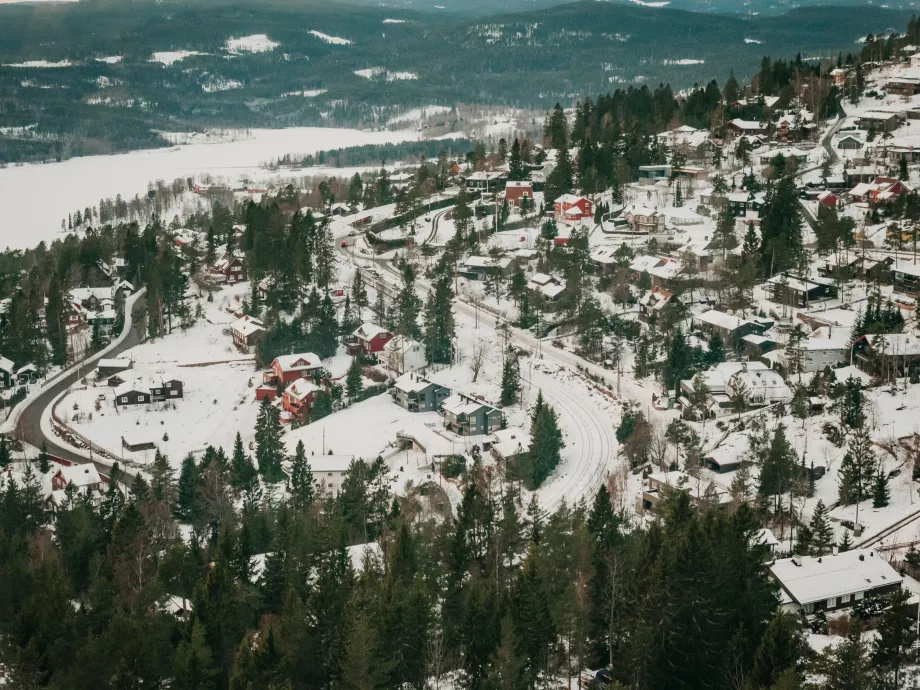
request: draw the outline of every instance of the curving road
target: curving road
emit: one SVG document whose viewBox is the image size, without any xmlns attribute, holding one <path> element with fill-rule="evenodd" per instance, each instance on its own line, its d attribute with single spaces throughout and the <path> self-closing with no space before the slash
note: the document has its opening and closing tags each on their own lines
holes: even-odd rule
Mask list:
<svg viewBox="0 0 920 690">
<path fill-rule="evenodd" d="M 41 418 L 46 409 L 53 403 L 54 399 L 87 373 L 88 369 L 77 368 L 72 372 L 62 377 L 49 386 L 38 396 L 31 401 L 21 414 L 16 427 L 16 437 L 27 443 L 40 448 L 44 442 L 50 454 L 81 464 L 88 463 L 86 458 L 59 444 L 55 437 L 45 437 L 41 427 Z M 134 319 L 133 327 L 122 342 L 106 354 L 107 357 L 114 357 L 142 342 L 145 337 L 144 319 Z M 133 313 L 143 312 L 145 308 L 145 300 L 141 297 L 134 304 Z M 93 462 L 100 472 L 108 473 L 112 470 L 109 465 Z"/>
</svg>

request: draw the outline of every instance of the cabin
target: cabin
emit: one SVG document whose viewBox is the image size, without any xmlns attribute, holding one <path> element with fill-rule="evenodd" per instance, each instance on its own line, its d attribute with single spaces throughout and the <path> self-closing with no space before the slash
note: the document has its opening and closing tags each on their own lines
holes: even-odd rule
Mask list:
<svg viewBox="0 0 920 690">
<path fill-rule="evenodd" d="M 162 381 L 155 381 L 150 388 L 150 402 L 160 402 L 169 399 L 179 399 L 183 398 L 183 385 L 181 381 L 173 379 Z"/>
<path fill-rule="evenodd" d="M 867 598 L 891 594 L 902 587 L 903 577 L 882 557 L 872 550 L 856 548 L 843 552 L 821 556 L 799 556 L 775 561 L 769 568 L 771 576 L 783 590 L 782 607 L 785 611 L 809 615 L 819 611 L 833 611 L 848 608 Z"/>
<path fill-rule="evenodd" d="M 645 165 L 639 166 L 638 174 L 640 182 L 652 182 L 663 179 L 667 179 L 671 177 L 671 166 L 666 164 L 659 165 Z"/>
<path fill-rule="evenodd" d="M 765 329 L 761 324 L 716 310 L 710 310 L 693 317 L 693 324 L 711 339 L 715 334 L 720 335 L 726 348 L 737 348 L 743 337 L 751 333 L 762 334 Z"/>
<path fill-rule="evenodd" d="M 209 269 L 209 273 L 212 279 L 219 283 L 234 284 L 246 280 L 246 272 L 242 256 L 236 252 L 230 253 L 225 252 L 223 256 L 216 261 Z"/>
<path fill-rule="evenodd" d="M 424 369 L 428 364 L 425 346 L 419 342 L 401 335 L 397 335 L 383 346 L 383 360 L 388 372 L 392 376 L 398 377 L 410 372 L 414 372 Z"/>
<path fill-rule="evenodd" d="M 456 392 L 442 403 L 442 409 L 444 413 L 444 426 L 451 431 L 459 435 L 467 436 L 491 434 L 501 428 L 503 421 L 503 415 L 499 409 L 479 400 Z"/>
<path fill-rule="evenodd" d="M 97 378 L 108 378 L 114 375 L 119 374 L 133 367 L 133 362 L 129 359 L 104 359 L 98 360 L 97 371 Z"/>
<path fill-rule="evenodd" d="M 837 142 L 837 148 L 841 150 L 859 150 L 863 148 L 865 142 L 853 135 L 846 135 Z"/>
<path fill-rule="evenodd" d="M 901 124 L 901 118 L 897 113 L 891 112 L 869 111 L 859 114 L 856 123 L 859 128 L 864 130 L 875 129 L 876 131 L 887 132 L 895 131 Z"/>
<path fill-rule="evenodd" d="M 527 288 L 541 299 L 545 303 L 551 305 L 560 301 L 565 294 L 566 288 L 561 280 L 548 274 L 539 273 L 534 275 L 528 280 Z"/>
<path fill-rule="evenodd" d="M 14 385 L 15 381 L 15 372 L 16 370 L 13 361 L 0 355 L 0 387 L 4 388 L 8 388 Z"/>
<path fill-rule="evenodd" d="M 132 452 L 137 452 L 147 450 L 153 450 L 157 448 L 156 443 L 149 435 L 132 431 L 123 433 L 121 440 L 122 449 Z"/>
<path fill-rule="evenodd" d="M 352 356 L 364 355 L 367 356 L 382 352 L 386 344 L 393 338 L 393 334 L 382 327 L 371 323 L 363 323 L 346 341 L 346 349 L 348 354 Z"/>
<path fill-rule="evenodd" d="M 920 295 L 920 263 L 915 263 L 910 260 L 897 260 L 891 266 L 891 273 L 894 284 L 894 288 L 896 292 L 903 293 L 914 297 Z"/>
<path fill-rule="evenodd" d="M 486 193 L 493 193 L 498 191 L 507 177 L 505 173 L 493 171 L 478 171 L 466 175 L 463 180 L 465 186 L 468 190 Z"/>
<path fill-rule="evenodd" d="M 258 319 L 248 315 L 243 317 L 231 324 L 230 329 L 234 344 L 239 350 L 251 354 L 255 352 L 257 345 L 266 335 L 266 331 L 262 322 Z"/>
<path fill-rule="evenodd" d="M 639 301 L 639 320 L 647 324 L 652 320 L 658 317 L 668 305 L 672 305 L 676 306 L 680 305 L 680 301 L 672 292 L 660 287 L 652 287 Z"/>
<path fill-rule="evenodd" d="M 410 372 L 399 377 L 390 391 L 394 401 L 397 405 L 411 412 L 437 411 L 441 409 L 442 405 L 451 395 L 451 389 Z"/>
<path fill-rule="evenodd" d="M 151 402 L 151 392 L 142 388 L 134 382 L 126 382 L 115 388 L 114 393 L 114 404 L 116 408 L 130 406 L 148 404 Z"/>
<path fill-rule="evenodd" d="M 507 467 L 508 463 L 512 463 L 528 454 L 532 443 L 532 437 L 528 432 L 520 428 L 499 429 L 493 435 L 490 450 L 492 455 L 498 462 L 503 464 Z"/>
<path fill-rule="evenodd" d="M 890 374 L 904 376 L 913 371 L 920 369 L 920 338 L 912 333 L 884 334 L 865 335 L 855 340 L 852 345 L 853 363 L 861 370 L 873 376 L 884 377 Z"/>
</svg>

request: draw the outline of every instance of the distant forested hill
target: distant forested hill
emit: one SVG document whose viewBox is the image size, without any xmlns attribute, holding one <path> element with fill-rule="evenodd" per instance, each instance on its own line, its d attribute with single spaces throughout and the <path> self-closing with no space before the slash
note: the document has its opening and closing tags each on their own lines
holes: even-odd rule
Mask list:
<svg viewBox="0 0 920 690">
<path fill-rule="evenodd" d="M 0 161 L 83 155 L 162 143 L 150 129 L 181 130 L 211 126 L 245 127 L 368 123 L 418 105 L 470 103 L 544 107 L 629 85 L 670 83 L 675 89 L 726 77 L 732 69 L 740 79 L 755 73 L 764 55 L 825 60 L 859 47 L 856 41 L 866 34 L 904 28 L 909 13 L 877 8 L 806 8 L 778 16 L 747 17 L 706 14 L 603 2 L 579 2 L 546 9 L 470 19 L 443 14 L 288 0 L 246 5 L 207 0 L 190 7 L 180 2 L 85 0 L 65 5 L 0 5 Z M 258 40 L 232 45 L 227 40 L 264 33 L 275 49 L 251 53 Z M 186 51 L 183 58 L 167 64 L 176 54 L 151 61 L 154 54 Z"/>
</svg>

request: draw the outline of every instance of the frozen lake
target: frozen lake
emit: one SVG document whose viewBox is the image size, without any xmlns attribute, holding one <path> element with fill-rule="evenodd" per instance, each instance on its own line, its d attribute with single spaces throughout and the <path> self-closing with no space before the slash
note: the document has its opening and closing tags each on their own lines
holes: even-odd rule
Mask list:
<svg viewBox="0 0 920 690">
<path fill-rule="evenodd" d="M 209 174 L 231 180 L 247 177 L 256 182 L 278 175 L 262 169 L 258 165 L 287 154 L 310 154 L 322 150 L 416 139 L 419 135 L 415 131 L 377 132 L 329 128 L 292 128 L 276 130 L 250 130 L 250 138 L 220 143 L 198 143 L 112 155 L 75 158 L 60 163 L 34 164 L 0 169 L 0 207 L 6 209 L 0 228 L 0 247 L 23 249 L 61 237 L 61 220 L 78 209 L 98 205 L 100 199 L 120 195 L 127 200 L 146 192 L 150 181 L 163 180 L 168 183 L 176 178 Z M 312 172 L 305 170 L 300 175 Z"/>
</svg>

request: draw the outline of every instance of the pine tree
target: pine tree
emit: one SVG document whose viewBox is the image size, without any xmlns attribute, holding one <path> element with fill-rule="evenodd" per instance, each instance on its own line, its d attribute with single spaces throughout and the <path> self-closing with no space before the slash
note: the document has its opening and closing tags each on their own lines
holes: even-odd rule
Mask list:
<svg viewBox="0 0 920 690">
<path fill-rule="evenodd" d="M 152 477 L 151 486 L 154 498 L 159 501 L 164 501 L 167 505 L 171 507 L 175 500 L 175 489 L 174 472 L 169 463 L 168 458 L 157 449 L 155 453 L 153 468 L 151 473 Z"/>
<path fill-rule="evenodd" d="M 363 391 L 363 381 L 362 368 L 360 362 L 357 358 L 353 358 L 346 373 L 346 393 L 352 402 L 356 401 Z"/>
<path fill-rule="evenodd" d="M 230 467 L 230 483 L 233 488 L 239 491 L 251 482 L 252 478 L 257 475 L 256 471 L 245 451 L 240 433 L 237 432 L 234 443 Z"/>
<path fill-rule="evenodd" d="M 913 657 L 911 651 L 916 639 L 916 633 L 913 629 L 914 616 L 909 603 L 909 593 L 904 589 L 899 588 L 889 596 L 888 607 L 877 622 L 876 629 L 878 634 L 875 638 L 871 655 L 872 664 L 881 682 L 879 687 L 896 689 L 905 687 L 904 681 L 910 676 L 915 677 L 916 673 L 909 671 Z"/>
<path fill-rule="evenodd" d="M 541 485 L 558 465 L 561 459 L 561 450 L 565 447 L 558 425 L 555 411 L 549 405 L 544 407 L 534 421 L 532 431 L 532 441 L 529 456 L 532 471 L 528 488 L 533 489 Z"/>
<path fill-rule="evenodd" d="M 780 612 L 771 619 L 761 639 L 755 655 L 750 678 L 753 687 L 762 688 L 772 687 L 784 670 L 796 666 L 806 651 L 806 641 L 800 620 L 793 614 Z"/>
<path fill-rule="evenodd" d="M 455 323 L 452 309 L 453 293 L 450 275 L 439 275 L 434 284 L 434 290 L 430 293 L 426 302 L 424 313 L 424 320 L 425 330 L 424 339 L 427 361 L 432 364 L 447 364 L 452 361 L 455 332 Z"/>
<path fill-rule="evenodd" d="M 518 393 L 520 392 L 520 367 L 517 354 L 513 349 L 509 347 L 505 355 L 502 372 L 500 403 L 504 406 L 510 406 L 517 402 Z"/>
<path fill-rule="evenodd" d="M 398 320 L 396 333 L 417 340 L 421 338 L 421 330 L 418 323 L 418 318 L 420 314 L 422 303 L 415 290 L 415 273 L 411 265 L 406 264 L 403 269 L 403 287 L 397 298 Z"/>
<path fill-rule="evenodd" d="M 351 288 L 350 297 L 360 317 L 362 310 L 368 306 L 368 297 L 366 288 L 361 270 L 356 269 Z"/>
<path fill-rule="evenodd" d="M 279 411 L 268 398 L 264 398 L 258 414 L 255 433 L 256 451 L 256 457 L 259 473 L 267 483 L 275 483 L 283 480 L 282 463 L 284 456 L 284 449 L 282 439 L 282 430 Z"/>
<path fill-rule="evenodd" d="M 94 353 L 99 352 L 105 347 L 106 343 L 102 336 L 100 320 L 96 318 L 93 323 L 91 335 L 90 347 L 90 351 Z"/>
<path fill-rule="evenodd" d="M 890 498 L 888 483 L 888 476 L 880 469 L 875 477 L 873 492 L 873 508 L 879 508 L 888 507 Z"/>
<path fill-rule="evenodd" d="M 313 474 L 307 459 L 304 445 L 302 440 L 297 443 L 291 473 L 291 485 L 294 502 L 301 510 L 307 509 L 315 501 L 315 491 Z"/>
<path fill-rule="evenodd" d="M 812 555 L 821 556 L 831 553 L 834 542 L 833 529 L 830 525 L 826 507 L 822 500 L 819 500 L 815 507 L 809 527 L 811 538 L 811 547 Z"/>
<path fill-rule="evenodd" d="M 47 449 L 47 444 L 44 440 L 42 443 L 41 450 L 38 457 L 38 465 L 39 471 L 44 475 L 51 471 L 51 465 L 49 455 Z"/>
</svg>

